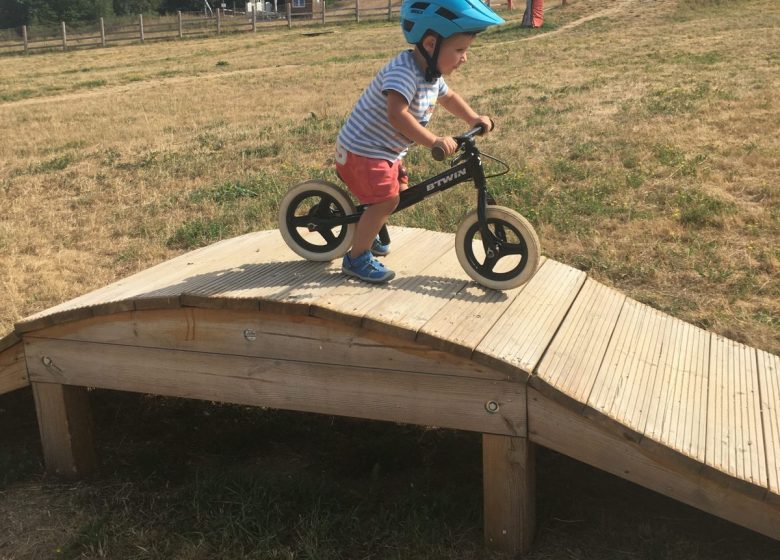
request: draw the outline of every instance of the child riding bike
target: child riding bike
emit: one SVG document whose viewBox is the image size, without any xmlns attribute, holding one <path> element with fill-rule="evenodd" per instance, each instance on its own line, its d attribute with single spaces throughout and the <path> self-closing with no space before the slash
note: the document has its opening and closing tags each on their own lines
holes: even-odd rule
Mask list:
<svg viewBox="0 0 780 560">
<path fill-rule="evenodd" d="M 368 282 L 379 283 L 390 281 L 396 275 L 375 258 L 389 253 L 389 245 L 384 245 L 377 234 L 400 202 L 399 192 L 407 188 L 408 182 L 402 160 L 412 142 L 430 148 L 435 146 L 449 156 L 459 148 L 454 138 L 437 136 L 426 128 L 437 104 L 473 127 L 481 126 L 485 134 L 493 127 L 489 117 L 478 115 L 462 97 L 448 87 L 442 76 L 448 76 L 467 60 L 467 52 L 477 34 L 490 26 L 501 24 L 505 21 L 479 0 L 404 0 L 401 12 L 401 25 L 406 41 L 416 47 L 399 54 L 381 69 L 359 99 L 338 135 L 336 151 L 336 166 L 338 175 L 361 203 L 367 205 L 357 224 L 351 249 L 343 258 L 342 272 Z"/>
</svg>

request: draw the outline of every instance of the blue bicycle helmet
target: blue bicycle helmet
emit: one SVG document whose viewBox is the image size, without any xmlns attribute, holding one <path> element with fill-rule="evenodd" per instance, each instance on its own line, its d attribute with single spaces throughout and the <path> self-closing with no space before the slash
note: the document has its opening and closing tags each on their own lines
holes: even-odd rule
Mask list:
<svg viewBox="0 0 780 560">
<path fill-rule="evenodd" d="M 419 43 L 428 31 L 436 33 L 443 38 L 459 33 L 476 33 L 484 30 L 488 27 L 506 22 L 490 8 L 480 0 L 404 0 L 401 11 L 401 26 L 407 42 L 414 44 Z"/>
<path fill-rule="evenodd" d="M 437 63 L 440 48 L 443 40 L 457 33 L 478 33 L 493 25 L 505 24 L 504 20 L 480 0 L 404 0 L 401 10 L 401 26 L 407 42 L 414 44 L 425 59 L 428 65 L 425 74 L 427 81 L 432 82 L 441 76 Z M 429 32 L 438 36 L 434 51 L 431 55 L 423 48 L 422 40 Z"/>
</svg>

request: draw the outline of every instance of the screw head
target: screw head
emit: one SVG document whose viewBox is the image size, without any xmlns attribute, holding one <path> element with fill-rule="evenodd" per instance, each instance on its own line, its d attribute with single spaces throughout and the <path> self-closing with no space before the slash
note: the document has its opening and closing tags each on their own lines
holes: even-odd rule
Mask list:
<svg viewBox="0 0 780 560">
<path fill-rule="evenodd" d="M 48 356 L 43 356 L 42 358 L 42 362 L 44 366 L 49 367 L 51 366 L 53 362 L 51 358 Z"/>
<path fill-rule="evenodd" d="M 490 400 L 485 403 L 485 408 L 488 413 L 493 414 L 498 412 L 500 407 L 498 403 L 496 401 Z"/>
<path fill-rule="evenodd" d="M 243 333 L 246 340 L 251 341 L 255 341 L 257 338 L 257 334 L 255 330 L 251 329 L 245 329 Z"/>
</svg>

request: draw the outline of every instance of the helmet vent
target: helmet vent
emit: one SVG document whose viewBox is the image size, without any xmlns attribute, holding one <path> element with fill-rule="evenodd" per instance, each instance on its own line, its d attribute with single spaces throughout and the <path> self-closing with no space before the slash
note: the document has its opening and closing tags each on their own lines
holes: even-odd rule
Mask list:
<svg viewBox="0 0 780 560">
<path fill-rule="evenodd" d="M 414 27 L 415 23 L 411 21 L 404 19 L 402 23 L 403 30 L 407 32 L 411 32 Z"/>
<path fill-rule="evenodd" d="M 427 2 L 415 2 L 415 3 L 411 5 L 410 9 L 415 10 L 425 10 L 430 4 Z"/>
<path fill-rule="evenodd" d="M 451 21 L 457 19 L 458 15 L 449 10 L 443 7 L 441 7 L 437 9 L 436 14 L 441 16 Z"/>
</svg>

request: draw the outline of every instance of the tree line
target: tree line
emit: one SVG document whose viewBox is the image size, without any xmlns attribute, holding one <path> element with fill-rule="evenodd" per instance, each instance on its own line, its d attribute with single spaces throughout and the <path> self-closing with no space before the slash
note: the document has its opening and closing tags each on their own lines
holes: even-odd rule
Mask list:
<svg viewBox="0 0 780 560">
<path fill-rule="evenodd" d="M 21 27 L 23 25 L 43 25 L 57 23 L 63 21 L 71 23 L 86 22 L 94 22 L 102 17 L 121 16 L 145 13 L 174 13 L 179 10 L 184 11 L 191 11 L 203 9 L 205 0 L 0 0 L 0 29 Z M 209 4 L 214 5 L 214 0 L 210 0 Z"/>
</svg>

